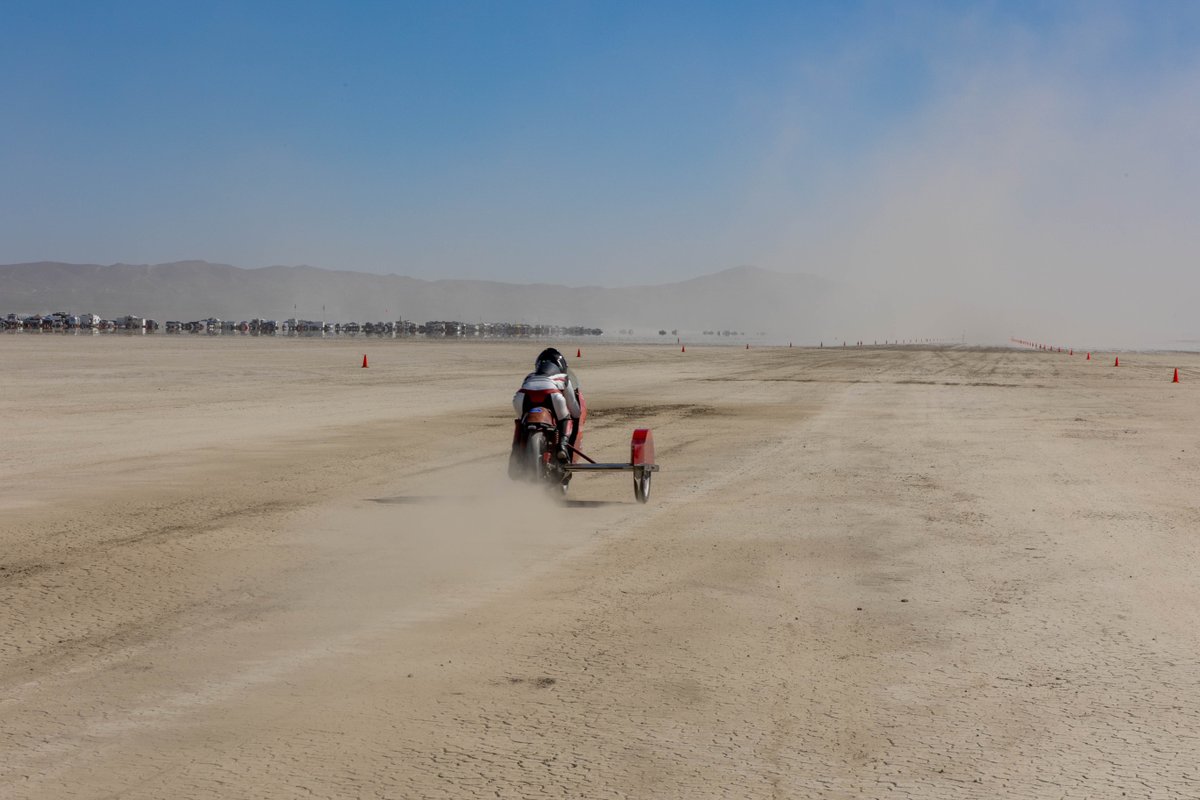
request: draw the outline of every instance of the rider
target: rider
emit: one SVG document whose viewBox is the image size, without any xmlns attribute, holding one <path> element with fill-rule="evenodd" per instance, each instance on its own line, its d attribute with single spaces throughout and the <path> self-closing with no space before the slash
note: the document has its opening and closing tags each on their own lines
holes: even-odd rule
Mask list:
<svg viewBox="0 0 1200 800">
<path fill-rule="evenodd" d="M 514 396 L 513 403 L 518 419 L 531 408 L 538 406 L 549 407 L 555 416 L 559 433 L 560 449 L 558 456 L 562 461 L 574 462 L 573 448 L 579 447 L 582 426 L 586 418 L 586 406 L 576 378 L 569 368 L 565 356 L 555 348 L 547 348 L 540 353 L 535 361 L 535 370 L 525 378 L 521 387 Z"/>
</svg>

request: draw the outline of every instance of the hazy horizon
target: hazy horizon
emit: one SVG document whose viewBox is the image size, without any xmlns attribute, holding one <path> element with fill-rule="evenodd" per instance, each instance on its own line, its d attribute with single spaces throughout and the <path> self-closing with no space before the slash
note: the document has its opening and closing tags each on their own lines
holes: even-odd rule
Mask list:
<svg viewBox="0 0 1200 800">
<path fill-rule="evenodd" d="M 893 338 L 903 335 L 890 327 L 891 310 L 883 298 L 821 279 L 742 267 L 682 282 L 614 288 L 466 281 L 431 282 L 404 276 L 280 266 L 255 269 L 195 262 L 154 265 L 33 263 L 0 266 L 0 313 L 60 310 L 97 313 L 107 318 L 132 313 L 157 319 L 282 319 L 295 317 L 333 321 L 406 319 L 416 321 L 516 322 L 601 328 L 611 333 L 632 327 L 643 335 L 661 329 L 688 332 L 741 330 L 760 340 L 817 342 L 822 339 Z"/>
<path fill-rule="evenodd" d="M 546 281 L 526 282 L 495 277 L 466 278 L 454 275 L 445 275 L 424 277 L 399 271 L 371 271 L 348 268 L 343 266 L 302 263 L 290 264 L 271 263 L 257 264 L 240 264 L 214 261 L 202 258 L 186 258 L 173 261 L 153 263 L 124 261 L 106 262 L 89 261 L 71 262 L 43 259 L 22 262 L 0 263 L 0 267 L 9 267 L 30 264 L 56 264 L 74 266 L 118 267 L 122 266 L 145 267 L 165 267 L 190 264 L 231 267 L 244 270 L 264 270 L 276 268 L 293 269 L 313 269 L 329 272 L 351 272 L 383 276 L 410 278 L 426 282 L 447 281 L 483 281 L 521 286 L 536 285 L 550 285 L 571 288 L 633 288 L 682 282 L 738 270 L 758 270 L 783 275 L 807 275 L 802 272 L 784 272 L 764 268 L 749 264 L 738 264 L 673 280 L 655 281 L 645 278 L 632 277 L 628 282 L 587 284 L 570 281 Z"/>
<path fill-rule="evenodd" d="M 659 285 L 746 265 L 831 279 L 889 295 L 902 326 L 962 331 L 976 341 L 1033 335 L 1049 340 L 1162 341 L 1200 338 L 1190 300 L 1200 289 L 1200 273 L 1190 263 L 1200 239 L 1193 221 L 1200 176 L 1194 144 L 1200 131 L 1200 7 L 1190 3 L 936 4 L 759 4 L 733 11 L 719 4 L 411 5 L 393 8 L 220 4 L 197 10 L 135 2 L 110 6 L 33 4 L 9 13 L 0 48 L 8 122 L 0 131 L 0 262 L 162 263 L 195 258 L 250 267 L 297 264 L 436 280 L 447 278 L 589 286 Z"/>
</svg>

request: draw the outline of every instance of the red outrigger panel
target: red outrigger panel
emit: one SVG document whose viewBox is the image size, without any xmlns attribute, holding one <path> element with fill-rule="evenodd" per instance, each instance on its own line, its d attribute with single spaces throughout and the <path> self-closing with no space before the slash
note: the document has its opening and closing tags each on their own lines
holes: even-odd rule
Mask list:
<svg viewBox="0 0 1200 800">
<path fill-rule="evenodd" d="M 636 429 L 633 433 L 631 444 L 631 464 L 637 466 L 655 464 L 655 447 L 652 433 L 650 429 Z"/>
</svg>

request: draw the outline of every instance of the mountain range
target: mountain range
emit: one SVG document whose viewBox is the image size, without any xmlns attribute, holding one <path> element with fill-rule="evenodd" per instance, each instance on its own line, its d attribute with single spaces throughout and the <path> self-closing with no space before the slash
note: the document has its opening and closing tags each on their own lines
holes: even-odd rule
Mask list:
<svg viewBox="0 0 1200 800">
<path fill-rule="evenodd" d="M 508 283 L 476 280 L 424 280 L 410 277 L 324 269 L 308 266 L 274 266 L 250 269 L 199 260 L 150 265 L 41 262 L 0 265 L 0 313 L 45 313 L 59 310 L 112 317 L 129 314 L 161 320 L 284 318 L 339 320 L 444 320 L 521 322 L 599 327 L 609 331 L 632 329 L 641 334 L 662 328 L 688 331 L 733 330 L 799 340 L 846 333 L 860 320 L 871 319 L 873 329 L 891 316 L 886 300 L 816 276 L 775 272 L 746 265 L 675 283 L 617 288 Z"/>
</svg>

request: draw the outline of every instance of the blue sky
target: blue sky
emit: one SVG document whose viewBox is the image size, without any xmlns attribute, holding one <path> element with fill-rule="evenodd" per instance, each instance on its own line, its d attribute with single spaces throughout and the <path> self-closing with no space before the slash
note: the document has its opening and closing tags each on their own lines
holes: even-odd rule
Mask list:
<svg viewBox="0 0 1200 800">
<path fill-rule="evenodd" d="M 1070 292 L 1082 275 L 1116 276 L 1129 262 L 1113 258 L 1114 247 L 1154 246 L 1155 279 L 1169 286 L 1197 238 L 1189 230 L 1195 211 L 1199 4 L 1007 3 L 319 3 L 5 2 L 0 2 L 0 262 L 47 260 L 144 263 L 196 258 L 248 266 L 300 264 L 412 275 L 612 285 L 681 279 L 745 263 L 897 287 L 971 294 L 995 290 L 1003 272 L 1033 279 L 1056 263 L 1058 292 Z"/>
</svg>

